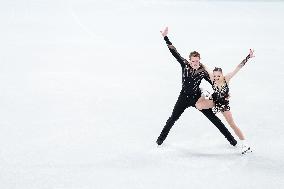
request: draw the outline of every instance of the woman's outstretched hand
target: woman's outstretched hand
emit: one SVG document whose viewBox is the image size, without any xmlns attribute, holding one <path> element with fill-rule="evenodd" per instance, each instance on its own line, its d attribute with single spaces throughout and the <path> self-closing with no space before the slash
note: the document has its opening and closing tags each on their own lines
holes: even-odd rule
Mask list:
<svg viewBox="0 0 284 189">
<path fill-rule="evenodd" d="M 168 27 L 167 27 L 163 30 L 165 31 L 160 31 L 163 37 L 167 36 L 168 34 Z"/>
<path fill-rule="evenodd" d="M 251 58 L 255 57 L 254 50 L 252 49 L 250 49 L 250 54 L 249 52 L 250 58 Z"/>
</svg>

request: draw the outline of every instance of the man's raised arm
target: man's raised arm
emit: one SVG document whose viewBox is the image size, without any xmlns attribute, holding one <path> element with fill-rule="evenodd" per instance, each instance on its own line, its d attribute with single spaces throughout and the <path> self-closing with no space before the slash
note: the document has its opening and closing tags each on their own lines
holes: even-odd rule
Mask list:
<svg viewBox="0 0 284 189">
<path fill-rule="evenodd" d="M 169 49 L 172 54 L 181 65 L 183 68 L 187 62 L 187 60 L 182 57 L 181 56 L 177 51 L 175 47 L 172 44 L 167 35 L 168 33 L 168 27 L 166 27 L 164 31 L 160 31 L 165 40 L 167 45 Z"/>
</svg>

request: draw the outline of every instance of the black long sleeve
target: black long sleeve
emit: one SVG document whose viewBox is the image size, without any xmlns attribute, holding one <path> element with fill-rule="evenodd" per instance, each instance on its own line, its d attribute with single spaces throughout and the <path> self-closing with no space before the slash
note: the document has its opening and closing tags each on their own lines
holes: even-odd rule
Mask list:
<svg viewBox="0 0 284 189">
<path fill-rule="evenodd" d="M 211 80 L 208 72 L 206 70 L 205 73 L 204 79 L 212 85 L 213 84 Z"/>
<path fill-rule="evenodd" d="M 240 67 L 243 67 L 246 63 L 250 57 L 250 53 L 249 55 L 247 55 L 245 59 L 240 63 Z"/>
<path fill-rule="evenodd" d="M 187 62 L 187 60 L 180 55 L 177 51 L 175 47 L 173 46 L 171 42 L 167 36 L 165 36 L 164 39 L 166 41 L 166 45 L 167 44 L 169 49 L 171 53 L 181 65 L 183 67 L 185 67 L 185 65 Z"/>
</svg>

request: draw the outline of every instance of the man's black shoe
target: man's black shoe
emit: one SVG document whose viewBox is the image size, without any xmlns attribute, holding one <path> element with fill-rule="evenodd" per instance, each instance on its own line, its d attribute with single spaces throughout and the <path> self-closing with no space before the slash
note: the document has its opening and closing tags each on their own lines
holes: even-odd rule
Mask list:
<svg viewBox="0 0 284 189">
<path fill-rule="evenodd" d="M 159 146 L 160 145 L 162 144 L 164 140 L 159 137 L 156 142 Z"/>
<path fill-rule="evenodd" d="M 237 142 L 234 138 L 233 140 L 231 140 L 229 141 L 232 146 L 236 146 Z"/>
</svg>

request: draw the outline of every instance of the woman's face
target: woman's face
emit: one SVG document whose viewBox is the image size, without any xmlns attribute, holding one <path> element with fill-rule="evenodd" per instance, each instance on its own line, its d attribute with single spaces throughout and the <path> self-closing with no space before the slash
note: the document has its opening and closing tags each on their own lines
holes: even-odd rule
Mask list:
<svg viewBox="0 0 284 189">
<path fill-rule="evenodd" d="M 220 71 L 213 71 L 213 77 L 214 81 L 220 82 L 218 81 L 223 81 L 223 77 L 224 77 L 222 72 Z"/>
</svg>

